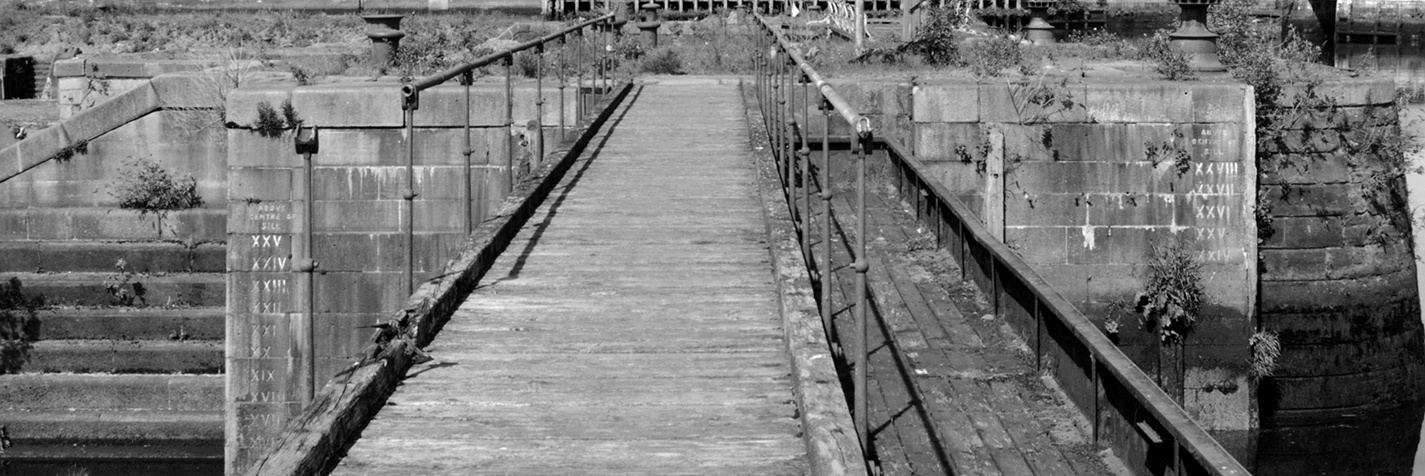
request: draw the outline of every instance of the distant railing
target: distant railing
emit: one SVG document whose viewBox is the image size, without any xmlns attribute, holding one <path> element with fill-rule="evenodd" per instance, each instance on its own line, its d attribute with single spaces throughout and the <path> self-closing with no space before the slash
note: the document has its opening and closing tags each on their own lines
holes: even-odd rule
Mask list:
<svg viewBox="0 0 1425 476">
<path fill-rule="evenodd" d="M 851 127 L 851 153 L 856 159 L 857 211 L 853 270 L 857 272 L 854 335 L 849 339 L 857 348 L 844 352 L 855 368 L 853 413 L 864 450 L 870 443 L 866 425 L 865 362 L 866 322 L 865 193 L 866 155 L 882 146 L 899 181 L 897 189 L 936 234 L 938 245 L 958 255 L 964 279 L 973 280 L 993 304 L 996 314 L 1004 316 L 1034 347 L 1037 368 L 1049 370 L 1071 400 L 1093 423 L 1093 442 L 1109 447 L 1135 474 L 1220 475 L 1244 476 L 1250 474 L 1084 316 L 1004 244 L 995 238 L 964 204 L 952 194 L 897 140 L 887 137 L 873 138 L 871 123 L 842 98 L 806 61 L 775 25 L 758 16 L 764 32 L 758 36 L 757 94 L 793 215 L 802 231 L 803 251 L 810 258 L 810 187 L 820 182 L 822 261 L 814 264 L 821 282 L 822 317 L 828 333 L 836 331 L 831 322 L 831 215 L 829 127 L 835 113 Z M 817 100 L 822 114 L 820 164 L 811 164 L 808 141 L 811 111 L 795 112 L 794 82 L 802 84 L 802 108 Z M 813 168 L 821 170 L 819 181 L 807 176 Z M 808 92 L 810 84 L 818 90 L 820 101 Z"/>
<path fill-rule="evenodd" d="M 802 104 L 809 104 L 809 86 L 815 85 L 822 100 L 819 107 L 825 118 L 822 129 L 822 137 L 819 198 L 822 204 L 822 262 L 815 264 L 817 279 L 821 281 L 820 306 L 823 325 L 830 333 L 834 329 L 831 312 L 832 255 L 830 245 L 830 208 L 832 193 L 829 187 L 829 164 L 828 129 L 834 111 L 855 134 L 854 147 L 857 160 L 857 237 L 865 237 L 865 171 L 866 149 L 873 139 L 870 120 L 860 114 L 829 85 L 780 31 L 780 27 L 757 15 L 760 30 L 756 30 L 757 52 L 766 53 L 754 59 L 757 63 L 756 84 L 758 101 L 770 139 L 786 198 L 791 205 L 793 218 L 801 232 L 801 250 L 808 263 L 814 262 L 810 241 L 811 196 L 810 153 L 806 131 L 799 129 L 795 118 L 793 82 L 802 85 Z M 865 339 L 867 327 L 866 273 L 869 269 L 864 240 L 859 240 L 850 267 L 856 272 L 855 295 L 855 348 L 848 353 L 854 360 L 854 392 L 852 413 L 864 455 L 869 453 L 870 436 L 868 430 L 866 387 L 867 352 Z"/>
</svg>

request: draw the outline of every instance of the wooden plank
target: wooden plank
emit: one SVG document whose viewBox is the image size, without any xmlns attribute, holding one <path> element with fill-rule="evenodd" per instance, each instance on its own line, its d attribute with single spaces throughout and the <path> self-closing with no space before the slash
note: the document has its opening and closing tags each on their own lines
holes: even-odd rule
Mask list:
<svg viewBox="0 0 1425 476">
<path fill-rule="evenodd" d="M 730 87 L 690 95 L 682 88 L 648 88 L 638 95 L 608 137 L 556 191 L 554 199 L 533 216 L 427 351 L 436 360 L 415 369 L 365 431 L 381 437 L 362 439 L 353 446 L 335 474 L 572 474 L 803 474 L 808 469 L 787 344 L 767 247 L 767 238 L 737 103 L 709 108 L 710 113 L 690 120 L 674 105 L 684 100 L 737 99 Z"/>
</svg>

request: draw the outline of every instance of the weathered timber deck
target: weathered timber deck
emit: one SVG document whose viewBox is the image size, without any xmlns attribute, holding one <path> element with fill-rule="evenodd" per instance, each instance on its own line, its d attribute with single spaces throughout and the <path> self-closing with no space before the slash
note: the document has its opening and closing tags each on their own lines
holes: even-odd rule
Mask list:
<svg viewBox="0 0 1425 476">
<path fill-rule="evenodd" d="M 363 433 L 333 474 L 804 474 L 807 469 L 785 343 L 741 104 L 736 85 L 651 86 L 631 95 L 610 126 L 592 144 L 429 347 L 436 361 L 416 367 Z"/>
<path fill-rule="evenodd" d="M 1034 369 L 1032 352 L 1001 318 L 985 318 L 992 310 L 970 282 L 961 279 L 959 265 L 947 250 L 935 248 L 935 238 L 904 204 L 886 195 L 890 183 L 873 169 L 867 184 L 869 273 L 868 277 L 870 365 L 868 369 L 868 401 L 873 444 L 884 476 L 952 474 L 1046 476 L 1117 474 L 1096 454 L 1088 421 Z M 838 194 L 831 204 L 839 227 L 833 226 L 833 254 L 838 263 L 848 262 L 849 235 L 855 232 L 854 189 L 840 187 L 853 183 L 848 161 L 833 165 L 833 184 Z M 854 274 L 848 267 L 835 268 L 833 298 L 836 322 L 842 341 L 852 340 L 853 312 L 846 306 L 854 292 Z M 821 244 L 812 247 L 820 260 Z"/>
</svg>

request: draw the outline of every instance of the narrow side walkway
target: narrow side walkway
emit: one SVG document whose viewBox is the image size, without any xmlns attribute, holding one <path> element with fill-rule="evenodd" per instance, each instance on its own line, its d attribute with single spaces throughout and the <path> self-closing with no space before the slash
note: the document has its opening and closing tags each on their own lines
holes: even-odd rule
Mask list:
<svg viewBox="0 0 1425 476">
<path fill-rule="evenodd" d="M 636 90 L 527 226 L 427 350 L 438 360 L 417 367 L 368 427 L 333 474 L 760 474 L 803 474 L 807 470 L 780 317 L 739 93 L 735 85 L 652 85 Z"/>
<path fill-rule="evenodd" d="M 1001 318 L 988 314 L 991 308 L 971 282 L 960 279 L 959 265 L 947 250 L 937 249 L 934 235 L 902 203 L 889 196 L 894 179 L 888 179 L 878 158 L 868 174 L 868 276 L 870 307 L 868 399 L 873 444 L 884 475 L 990 475 L 1049 476 L 1113 474 L 1090 443 L 1091 429 L 1086 419 L 1034 367 L 1032 353 Z M 833 254 L 837 263 L 848 262 L 849 235 L 855 232 L 854 184 L 850 159 L 833 163 L 833 213 L 840 226 L 833 229 Z M 833 309 L 843 348 L 852 348 L 854 316 L 848 306 L 854 293 L 854 273 L 845 266 L 834 269 Z M 813 247 L 820 261 L 820 243 Z"/>
</svg>

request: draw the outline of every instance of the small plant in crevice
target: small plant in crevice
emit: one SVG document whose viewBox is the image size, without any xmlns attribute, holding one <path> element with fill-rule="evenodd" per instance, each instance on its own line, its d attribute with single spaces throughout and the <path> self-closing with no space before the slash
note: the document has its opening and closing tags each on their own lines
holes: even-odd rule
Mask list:
<svg viewBox="0 0 1425 476">
<path fill-rule="evenodd" d="M 80 140 L 69 144 L 54 153 L 49 159 L 58 162 L 65 162 L 71 160 L 77 154 L 88 154 L 88 140 Z"/>
<path fill-rule="evenodd" d="M 263 137 L 272 138 L 280 137 L 288 127 L 288 123 L 284 118 L 272 104 L 266 101 L 261 101 L 256 104 L 257 119 L 251 128 Z M 290 105 L 290 101 L 286 101 L 283 105 Z"/>
<path fill-rule="evenodd" d="M 117 200 L 121 209 L 138 210 L 141 218 L 151 214 L 156 216 L 155 227 L 161 238 L 164 230 L 163 221 L 170 211 L 190 209 L 202 206 L 203 200 L 197 191 L 195 178 L 191 175 L 176 177 L 157 163 L 140 158 L 125 162 L 125 168 L 120 171 L 117 183 L 109 190 L 109 194 Z"/>
<path fill-rule="evenodd" d="M 684 74 L 682 60 L 676 51 L 671 49 L 666 49 L 650 54 L 645 57 L 640 66 L 641 73 L 655 74 L 674 75 Z"/>
<path fill-rule="evenodd" d="M 1163 343 L 1178 343 L 1190 331 L 1198 319 L 1205 297 L 1202 281 L 1202 264 L 1180 243 L 1154 245 L 1148 258 L 1145 280 L 1145 290 L 1134 297 L 1134 311 L 1139 314 L 1143 327 L 1156 332 Z"/>
<path fill-rule="evenodd" d="M 281 107 L 281 111 L 283 119 L 288 127 L 295 129 L 300 127 L 303 121 L 299 116 L 296 111 L 290 100 L 284 100 Z"/>
<path fill-rule="evenodd" d="M 1183 132 L 1175 130 L 1172 134 L 1172 138 L 1159 144 L 1153 144 L 1150 140 L 1144 143 L 1146 160 L 1156 166 L 1160 163 L 1171 161 L 1179 177 L 1191 170 L 1191 155 L 1187 149 L 1178 145 L 1184 137 Z"/>
<path fill-rule="evenodd" d="M 1264 331 L 1258 331 L 1249 337 L 1250 359 L 1248 363 L 1248 375 L 1254 380 L 1272 376 L 1281 353 L 1281 345 L 1279 336 L 1276 332 Z"/>
<path fill-rule="evenodd" d="M 1025 65 L 1024 54 L 1018 42 L 1007 37 L 991 37 L 969 42 L 964 46 L 963 59 L 967 64 L 974 75 L 978 77 L 998 77 L 1005 74 L 1005 70 L 1010 69 L 1017 71 L 1021 70 Z"/>
<path fill-rule="evenodd" d="M 1147 61 L 1153 64 L 1155 72 L 1172 81 L 1183 81 L 1196 79 L 1196 76 L 1189 63 L 1189 56 L 1172 45 L 1166 31 L 1160 30 L 1152 36 L 1144 53 Z"/>
<path fill-rule="evenodd" d="M 1046 82 L 1045 74 L 1041 72 L 1032 82 L 1012 82 L 1006 79 L 1006 83 L 1011 99 L 1011 104 L 1014 108 L 1020 124 L 1031 125 L 1042 123 L 1055 116 L 1065 114 L 1076 108 L 1082 109 L 1084 106 L 1076 101 L 1072 93 L 1068 88 L 1068 78 L 1064 77 Z M 1046 144 L 1046 148 L 1052 148 L 1052 135 L 1046 132 L 1040 141 Z"/>
<path fill-rule="evenodd" d="M 19 372 L 28 359 L 28 354 L 32 347 L 32 342 L 39 339 L 40 323 L 36 312 L 46 304 L 43 296 L 24 292 L 20 278 L 12 277 L 6 282 L 0 284 L 0 374 L 11 374 Z"/>
<path fill-rule="evenodd" d="M 102 285 L 109 296 L 111 305 L 129 307 L 146 305 L 146 287 L 136 279 L 137 274 L 129 269 L 125 259 L 118 259 L 115 264 L 115 273 L 106 277 Z"/>
<path fill-rule="evenodd" d="M 952 7 L 931 7 L 926 10 L 927 20 L 913 40 L 899 47 L 897 51 L 918 54 L 928 66 L 945 66 L 958 64 L 962 59 L 954 32 L 968 21 L 968 15 L 960 8 Z"/>
</svg>

